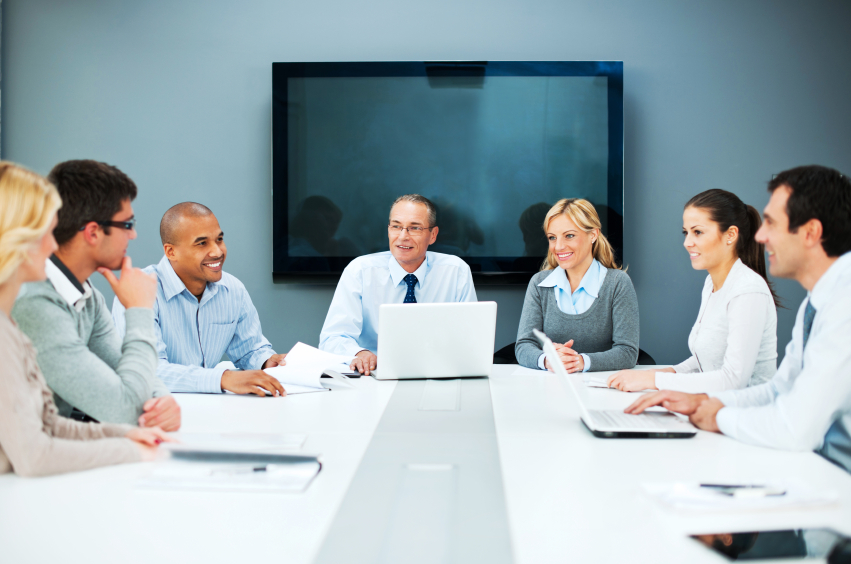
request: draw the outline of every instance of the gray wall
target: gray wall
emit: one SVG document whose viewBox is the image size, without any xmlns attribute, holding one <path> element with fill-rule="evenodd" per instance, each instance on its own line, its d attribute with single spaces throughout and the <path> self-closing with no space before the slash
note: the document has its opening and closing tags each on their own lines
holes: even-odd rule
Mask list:
<svg viewBox="0 0 851 564">
<path fill-rule="evenodd" d="M 623 60 L 625 69 L 625 152 L 626 260 L 640 300 L 642 347 L 664 363 L 679 361 L 687 355 L 686 338 L 697 311 L 704 273 L 693 272 L 681 244 L 681 207 L 690 195 L 711 187 L 727 188 L 761 209 L 767 200 L 765 185 L 771 174 L 795 165 L 819 162 L 851 173 L 851 113 L 848 109 L 851 4 L 846 2 L 738 1 L 514 1 L 466 2 L 438 0 L 427 2 L 314 0 L 309 2 L 244 1 L 5 0 L 2 5 L 3 157 L 45 173 L 59 160 L 90 157 L 117 165 L 137 181 L 141 193 L 135 204 L 140 236 L 130 247 L 137 266 L 159 260 L 158 221 L 166 207 L 183 200 L 203 201 L 217 212 L 230 246 L 227 270 L 244 281 L 259 309 L 266 334 L 279 350 L 285 351 L 298 339 L 315 345 L 334 288 L 273 283 L 271 274 L 270 161 L 270 63 L 276 61 L 395 60 Z M 479 288 L 479 298 L 499 301 L 498 347 L 513 341 L 525 289 L 515 287 Z M 776 287 L 790 309 L 780 311 L 778 332 L 781 349 L 789 337 L 796 307 L 805 294 L 794 282 L 780 281 Z M 109 288 L 95 275 L 97 286 L 107 294 Z"/>
</svg>

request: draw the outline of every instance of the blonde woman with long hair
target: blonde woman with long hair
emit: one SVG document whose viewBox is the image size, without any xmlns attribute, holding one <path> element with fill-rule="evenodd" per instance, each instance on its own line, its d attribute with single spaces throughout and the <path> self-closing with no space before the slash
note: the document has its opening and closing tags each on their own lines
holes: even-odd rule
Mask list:
<svg viewBox="0 0 851 564">
<path fill-rule="evenodd" d="M 127 425 L 76 422 L 58 415 L 52 392 L 47 385 L 36 361 L 36 353 L 29 339 L 20 331 L 9 315 L 22 284 L 46 279 L 45 262 L 57 248 L 53 233 L 61 200 L 54 186 L 38 175 L 12 163 L 0 162 L 0 311 L 0 352 L 4 365 L 0 378 L 0 473 L 12 471 L 24 476 L 39 476 L 86 469 L 125 462 L 139 461 L 153 458 L 157 444 L 169 438 L 157 427 L 141 429 Z"/>
<path fill-rule="evenodd" d="M 621 370 L 634 367 L 638 356 L 639 320 L 637 299 L 631 280 L 616 262 L 613 249 L 601 231 L 601 222 L 593 204 L 583 199 L 562 199 L 548 211 L 543 226 L 549 243 L 548 254 L 539 273 L 532 278 L 528 286 L 522 312 L 515 351 L 519 363 L 526 367 L 552 370 L 531 330 L 540 329 L 551 338 L 567 371 L 573 372 Z"/>
</svg>

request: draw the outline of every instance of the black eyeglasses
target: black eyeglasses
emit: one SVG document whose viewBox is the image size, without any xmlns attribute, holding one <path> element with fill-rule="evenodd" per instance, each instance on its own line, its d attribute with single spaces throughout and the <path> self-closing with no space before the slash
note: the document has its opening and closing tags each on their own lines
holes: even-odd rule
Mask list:
<svg viewBox="0 0 851 564">
<path fill-rule="evenodd" d="M 124 229 L 128 231 L 134 229 L 136 223 L 136 219 L 135 217 L 125 221 L 101 221 L 91 220 L 84 223 L 87 224 L 93 221 L 99 225 L 104 227 L 109 226 Z M 85 229 L 85 224 L 79 230 L 81 231 Z"/>
</svg>

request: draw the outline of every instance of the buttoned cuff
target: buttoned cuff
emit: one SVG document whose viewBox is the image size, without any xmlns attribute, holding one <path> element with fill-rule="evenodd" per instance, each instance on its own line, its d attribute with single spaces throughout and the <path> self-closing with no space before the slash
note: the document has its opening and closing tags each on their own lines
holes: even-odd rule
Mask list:
<svg viewBox="0 0 851 564">
<path fill-rule="evenodd" d="M 580 355 L 583 359 L 584 363 L 584 367 L 582 371 L 583 372 L 587 372 L 589 371 L 591 366 L 591 362 L 589 356 L 585 354 L 580 354 Z"/>
<path fill-rule="evenodd" d="M 223 373 L 229 368 L 224 367 L 220 368 L 200 369 L 203 371 L 199 379 L 199 391 L 203 393 L 224 393 L 222 386 L 222 379 Z"/>
<path fill-rule="evenodd" d="M 543 352 L 539 357 L 537 362 L 538 368 L 542 370 L 546 370 L 545 362 L 546 358 L 546 356 Z"/>
<path fill-rule="evenodd" d="M 724 390 L 726 391 L 707 392 L 707 395 L 712 398 L 716 398 L 720 400 L 726 407 L 736 407 L 735 392 L 738 390 Z"/>
<path fill-rule="evenodd" d="M 716 423 L 721 433 L 732 438 L 735 438 L 736 430 L 738 425 L 737 420 L 737 411 L 736 409 L 725 406 L 716 413 Z"/>
</svg>

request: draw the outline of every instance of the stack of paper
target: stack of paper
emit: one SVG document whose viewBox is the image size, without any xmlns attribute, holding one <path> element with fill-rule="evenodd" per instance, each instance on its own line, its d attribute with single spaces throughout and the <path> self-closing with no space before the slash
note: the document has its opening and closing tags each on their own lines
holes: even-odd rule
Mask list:
<svg viewBox="0 0 851 564">
<path fill-rule="evenodd" d="M 785 493 L 781 495 L 770 495 L 761 497 L 724 495 L 712 488 L 703 487 L 694 483 L 649 483 L 642 486 L 645 492 L 665 505 L 678 510 L 700 512 L 788 509 L 834 504 L 838 501 L 838 493 L 833 491 L 816 490 L 803 483 L 782 484 L 778 483 L 769 483 L 765 485 Z"/>
<path fill-rule="evenodd" d="M 349 364 L 352 358 L 321 351 L 303 343 L 299 342 L 287 353 L 285 365 L 265 369 L 265 372 L 279 380 L 284 387 L 288 394 L 328 390 L 320 382 L 321 374 L 326 373 L 342 384 L 351 387 L 349 379 L 342 374 L 349 372 Z"/>
<path fill-rule="evenodd" d="M 140 487 L 162 489 L 252 491 L 302 492 L 322 468 L 316 455 L 288 454 L 273 454 L 252 452 L 220 450 L 204 450 L 196 448 L 182 448 L 178 446 L 169 449 L 170 456 L 156 464 L 150 476 L 137 482 Z"/>
<path fill-rule="evenodd" d="M 194 433 L 178 432 L 169 434 L 178 442 L 174 443 L 162 443 L 160 451 L 165 453 L 165 458 L 169 458 L 171 450 L 194 450 L 201 451 L 220 450 L 236 452 L 285 453 L 291 453 L 299 451 L 302 447 L 306 439 L 306 434 L 247 433 Z"/>
</svg>

